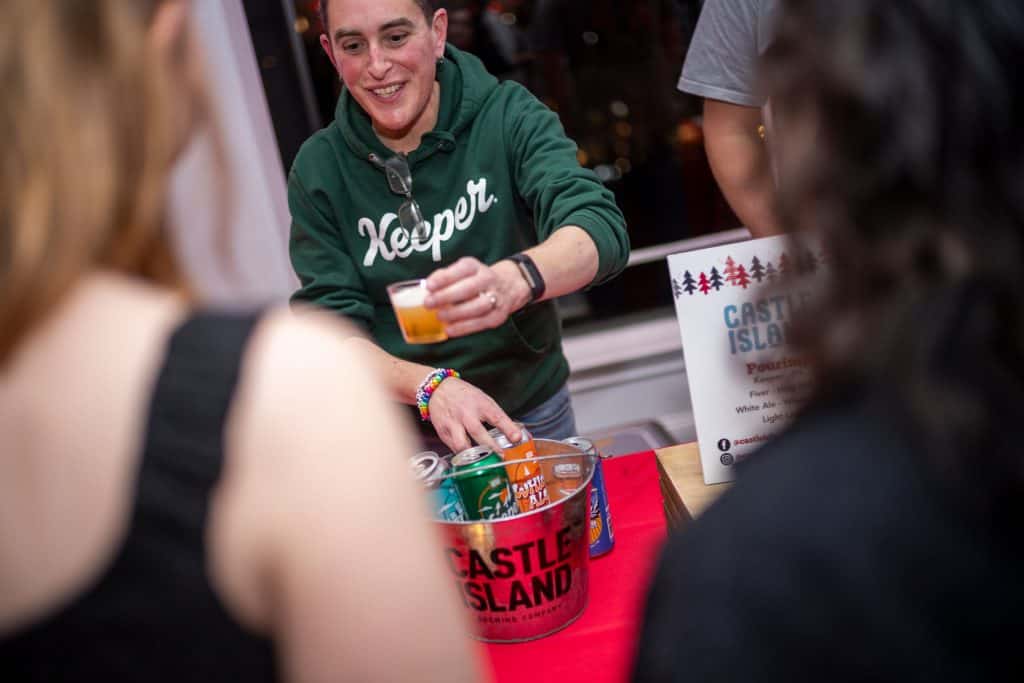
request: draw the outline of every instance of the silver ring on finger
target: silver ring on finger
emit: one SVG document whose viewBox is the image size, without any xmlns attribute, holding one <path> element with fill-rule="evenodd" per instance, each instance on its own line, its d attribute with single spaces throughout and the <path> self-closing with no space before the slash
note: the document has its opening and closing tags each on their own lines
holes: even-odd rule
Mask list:
<svg viewBox="0 0 1024 683">
<path fill-rule="evenodd" d="M 490 307 L 491 312 L 496 309 L 498 305 L 498 299 L 496 293 L 483 291 L 480 292 L 480 296 L 485 298 L 488 300 Z"/>
</svg>

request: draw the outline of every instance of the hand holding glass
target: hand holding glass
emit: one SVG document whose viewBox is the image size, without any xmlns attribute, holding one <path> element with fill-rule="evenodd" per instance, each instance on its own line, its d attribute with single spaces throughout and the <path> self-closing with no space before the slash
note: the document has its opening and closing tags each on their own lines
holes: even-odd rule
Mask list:
<svg viewBox="0 0 1024 683">
<path fill-rule="evenodd" d="M 423 306 L 423 302 L 428 293 L 424 279 L 396 282 L 387 287 L 388 294 L 405 341 L 410 344 L 424 344 L 445 341 L 448 337 L 442 321 L 437 317 L 437 311 Z"/>
</svg>

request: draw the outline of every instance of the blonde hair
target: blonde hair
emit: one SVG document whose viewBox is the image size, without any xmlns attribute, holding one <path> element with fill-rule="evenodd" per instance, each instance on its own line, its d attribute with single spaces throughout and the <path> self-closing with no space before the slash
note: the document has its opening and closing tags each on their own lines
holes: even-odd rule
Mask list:
<svg viewBox="0 0 1024 683">
<path fill-rule="evenodd" d="M 0 111 L 0 129 L 8 132 L 0 167 L 0 364 L 5 361 L 28 330 L 45 316 L 87 271 L 102 267 L 174 287 L 185 285 L 163 229 L 169 172 L 197 115 L 205 118 L 205 95 L 197 79 L 174 78 L 168 70 L 180 67 L 184 75 L 190 36 L 185 33 L 173 50 L 174 64 L 156 53 L 147 32 L 157 8 L 166 0 L 16 0 L 6 4 L 0 28 L 0 80 L 6 87 Z M 188 98 L 191 121 L 183 126 L 181 98 Z M 179 92 L 185 80 L 190 92 Z"/>
</svg>

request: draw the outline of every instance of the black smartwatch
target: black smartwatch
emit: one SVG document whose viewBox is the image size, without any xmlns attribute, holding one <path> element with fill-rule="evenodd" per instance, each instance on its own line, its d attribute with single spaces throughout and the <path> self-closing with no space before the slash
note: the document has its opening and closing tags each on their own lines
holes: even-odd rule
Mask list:
<svg viewBox="0 0 1024 683">
<path fill-rule="evenodd" d="M 527 303 L 532 303 L 540 299 L 543 295 L 545 291 L 545 282 L 539 270 L 531 257 L 523 253 L 516 253 L 507 258 L 517 265 L 524 279 L 527 283 L 530 289 L 530 299 Z"/>
</svg>

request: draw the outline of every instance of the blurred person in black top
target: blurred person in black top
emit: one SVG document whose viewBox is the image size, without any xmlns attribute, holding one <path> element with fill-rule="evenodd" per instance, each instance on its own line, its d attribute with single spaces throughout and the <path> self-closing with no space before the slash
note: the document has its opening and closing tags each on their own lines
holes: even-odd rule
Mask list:
<svg viewBox="0 0 1024 683">
<path fill-rule="evenodd" d="M 768 52 L 764 76 L 778 118 L 781 214 L 800 231 L 793 240 L 814 233 L 831 256 L 832 277 L 815 313 L 804 318 L 801 339 L 819 369 L 818 394 L 791 428 L 745 462 L 732 489 L 664 549 L 648 602 L 634 674 L 638 681 L 965 681 L 1022 680 L 1024 666 L 1018 641 L 1024 630 L 1024 545 L 1024 456 L 1024 188 L 1023 91 L 1015 84 L 1024 56 L 1024 4 L 999 0 L 791 0 L 784 2 L 777 42 Z"/>
<path fill-rule="evenodd" d="M 469 681 L 476 673 L 463 619 L 424 495 L 407 470 L 416 442 L 368 370 L 369 362 L 345 344 L 353 329 L 332 316 L 292 313 L 283 307 L 232 313 L 203 306 L 175 257 L 164 223 L 170 169 L 208 118 L 187 0 L 11 0 L 0 23 L 0 73 L 10 86 L 0 107 L 0 125 L 9 133 L 0 167 L 0 681 L 371 681 Z"/>
</svg>

